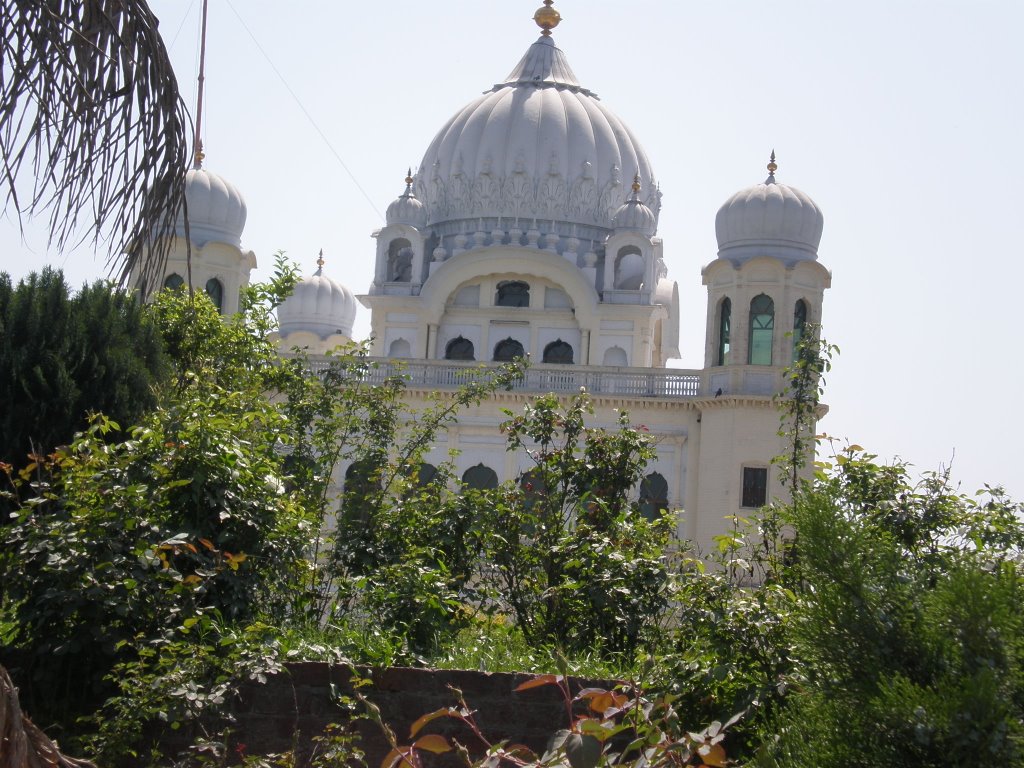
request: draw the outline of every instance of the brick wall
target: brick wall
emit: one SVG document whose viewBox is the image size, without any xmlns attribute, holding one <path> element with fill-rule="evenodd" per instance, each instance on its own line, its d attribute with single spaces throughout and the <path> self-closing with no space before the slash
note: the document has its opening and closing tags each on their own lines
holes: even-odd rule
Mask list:
<svg viewBox="0 0 1024 768">
<path fill-rule="evenodd" d="M 384 721 L 390 724 L 401 744 L 408 744 L 410 725 L 422 715 L 457 703 L 449 687 L 460 688 L 484 735 L 493 743 L 503 740 L 525 744 L 541 754 L 551 734 L 568 723 L 564 702 L 554 685 L 517 693 L 513 690 L 532 676 L 521 674 L 399 668 L 373 669 L 359 668 L 355 674 L 372 682 L 358 691 L 380 708 Z M 353 696 L 353 669 L 320 663 L 298 663 L 289 665 L 286 672 L 270 678 L 266 684 L 246 684 L 235 712 L 237 721 L 229 750 L 233 752 L 237 744 L 244 744 L 246 754 L 264 754 L 287 751 L 295 744 L 302 759 L 308 759 L 312 738 L 322 733 L 327 723 L 347 721 L 346 712 L 336 704 L 335 696 Z M 362 734 L 368 767 L 376 768 L 390 749 L 377 726 L 366 721 L 356 724 Z M 457 739 L 473 751 L 482 747 L 463 724 L 443 718 L 430 724 L 423 733 L 441 733 Z M 570 680 L 572 694 L 588 686 L 611 687 L 609 681 L 588 681 Z M 455 765 L 454 758 L 440 763 Z"/>
</svg>

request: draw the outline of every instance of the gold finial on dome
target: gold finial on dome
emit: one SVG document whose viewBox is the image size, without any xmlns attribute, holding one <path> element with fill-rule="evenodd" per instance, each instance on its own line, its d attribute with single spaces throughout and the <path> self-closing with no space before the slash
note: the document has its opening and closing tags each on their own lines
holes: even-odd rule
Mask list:
<svg viewBox="0 0 1024 768">
<path fill-rule="evenodd" d="M 560 13 L 552 7 L 554 0 L 543 0 L 544 6 L 538 9 L 533 16 L 534 20 L 542 30 L 542 36 L 551 36 L 551 29 L 555 28 L 561 21 Z"/>
<path fill-rule="evenodd" d="M 413 184 L 414 180 L 410 166 L 407 171 L 407 175 L 405 179 L 406 186 L 410 186 Z"/>
<path fill-rule="evenodd" d="M 320 271 L 323 267 L 325 265 L 325 261 L 323 257 L 323 249 L 320 249 L 318 258 L 316 263 Z"/>
<path fill-rule="evenodd" d="M 774 176 L 775 171 L 777 170 L 778 166 L 775 161 L 776 157 L 775 150 L 773 149 L 770 156 L 770 161 L 767 166 L 767 170 L 769 171 L 770 175 Z"/>
<path fill-rule="evenodd" d="M 632 191 L 635 193 L 639 193 L 641 186 L 641 181 L 639 173 L 637 172 L 634 177 L 632 185 Z"/>
</svg>

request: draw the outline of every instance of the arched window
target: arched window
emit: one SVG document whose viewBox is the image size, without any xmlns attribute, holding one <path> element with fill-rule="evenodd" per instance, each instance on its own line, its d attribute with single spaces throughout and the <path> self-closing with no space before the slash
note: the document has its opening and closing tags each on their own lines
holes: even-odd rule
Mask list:
<svg viewBox="0 0 1024 768">
<path fill-rule="evenodd" d="M 731 301 L 727 296 L 719 303 L 718 332 L 718 339 L 717 360 L 716 365 L 721 366 L 729 364 L 730 341 L 731 315 Z"/>
<path fill-rule="evenodd" d="M 470 488 L 480 490 L 484 490 L 497 488 L 498 484 L 498 477 L 494 470 L 481 463 L 470 468 L 463 474 L 462 479 L 463 484 Z"/>
<path fill-rule="evenodd" d="M 530 307 L 530 287 L 528 283 L 521 281 L 503 281 L 498 283 L 495 298 L 495 305 L 505 307 Z"/>
<path fill-rule="evenodd" d="M 606 350 L 603 360 L 603 366 L 625 367 L 628 366 L 628 357 L 626 351 L 616 345 Z"/>
<path fill-rule="evenodd" d="M 626 246 L 619 250 L 615 261 L 613 285 L 615 289 L 626 290 L 638 290 L 642 287 L 645 269 L 644 258 L 639 248 L 635 246 Z"/>
<path fill-rule="evenodd" d="M 493 360 L 500 362 L 510 362 L 518 358 L 525 357 L 525 352 L 521 343 L 510 337 L 497 343 L 494 349 Z"/>
<path fill-rule="evenodd" d="M 750 306 L 750 323 L 748 357 L 748 365 L 772 365 L 772 348 L 774 324 L 774 301 L 764 293 L 753 299 Z"/>
<path fill-rule="evenodd" d="M 407 340 L 400 338 L 393 341 L 390 346 L 388 356 L 392 358 L 409 358 L 412 356 L 411 351 L 411 346 Z"/>
<path fill-rule="evenodd" d="M 804 335 L 807 322 L 808 308 L 806 302 L 801 299 L 796 302 L 794 310 L 794 316 L 792 337 L 793 341 L 793 359 L 796 360 L 797 348 Z"/>
<path fill-rule="evenodd" d="M 388 256 L 387 277 L 387 282 L 410 282 L 412 275 L 412 267 L 413 251 L 410 241 L 404 238 L 397 238 L 389 244 Z"/>
<path fill-rule="evenodd" d="M 554 364 L 573 364 L 573 349 L 571 345 L 559 339 L 549 344 L 544 348 L 542 362 Z"/>
<path fill-rule="evenodd" d="M 213 303 L 219 311 L 223 312 L 223 306 L 224 290 L 223 285 L 218 278 L 210 278 L 205 285 L 205 291 Z"/>
<path fill-rule="evenodd" d="M 172 273 L 165 278 L 164 283 L 164 288 L 173 289 L 181 288 L 184 284 L 184 278 L 180 275 L 176 273 Z"/>
<path fill-rule="evenodd" d="M 662 510 L 668 509 L 668 484 L 664 476 L 657 472 L 652 472 L 642 479 L 640 486 L 639 506 L 641 514 L 647 519 L 652 521 L 658 518 Z"/>
<path fill-rule="evenodd" d="M 475 352 L 473 343 L 461 336 L 460 336 L 447 343 L 445 350 L 445 359 L 461 361 L 471 361 L 475 360 Z"/>
</svg>

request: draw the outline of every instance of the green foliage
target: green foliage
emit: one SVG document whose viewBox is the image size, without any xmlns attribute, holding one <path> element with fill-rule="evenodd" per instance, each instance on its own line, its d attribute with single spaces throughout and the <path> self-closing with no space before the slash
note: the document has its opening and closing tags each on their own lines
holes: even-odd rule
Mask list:
<svg viewBox="0 0 1024 768">
<path fill-rule="evenodd" d="M 842 452 L 830 472 L 821 471 L 816 489 L 801 498 L 790 513 L 799 536 L 800 597 L 792 608 L 793 690 L 775 728 L 781 737 L 771 752 L 773 764 L 829 766 L 877 765 L 936 766 L 961 764 L 964 754 L 997 765 L 1021 765 L 1024 707 L 1024 593 L 1021 582 L 1021 548 L 1024 538 L 1021 510 L 997 493 L 977 500 L 953 493 L 944 474 L 926 476 L 919 484 L 909 482 L 905 465 L 878 466 L 856 446 Z"/>
<path fill-rule="evenodd" d="M 492 743 L 478 724 L 475 711 L 470 709 L 460 691 L 455 690 L 457 705 L 424 714 L 411 725 L 408 745 L 400 742 L 372 703 L 364 701 L 371 719 L 378 723 L 392 748 L 381 764 L 381 768 L 396 768 L 400 765 L 422 768 L 425 756 L 455 752 L 467 768 L 492 768 L 498 766 L 568 768 L 609 768 L 613 766 L 632 766 L 639 768 L 649 765 L 697 766 L 704 768 L 724 768 L 729 762 L 724 742 L 729 730 L 740 718 L 735 716 L 725 723 L 715 721 L 701 731 L 686 731 L 672 695 L 647 698 L 635 685 L 621 685 L 614 689 L 584 688 L 573 695 L 567 677 L 562 673 L 537 676 L 517 686 L 515 692 L 526 696 L 529 691 L 548 686 L 557 688 L 564 704 L 567 726 L 553 732 L 546 749 L 540 756 L 523 744 Z M 457 721 L 474 736 L 470 743 L 474 751 L 440 734 L 424 732 L 437 721 Z"/>
<path fill-rule="evenodd" d="M 274 348 L 260 331 L 270 310 L 265 304 L 242 318 L 222 320 L 204 295 L 192 300 L 181 292 L 163 292 L 153 310 L 178 343 L 172 346 L 178 382 L 129 435 L 119 434 L 117 425 L 101 416 L 77 440 L 19 479 L 24 504 L 3 532 L 0 578 L 5 612 L 15 621 L 4 642 L 24 663 L 22 682 L 27 704 L 38 717 L 68 720 L 96 706 L 109 689 L 102 681 L 114 665 L 129 662 L 140 650 L 140 638 L 153 638 L 211 612 L 240 624 L 261 617 L 280 620 L 289 612 L 293 592 L 307 571 L 303 557 L 315 523 L 286 484 L 284 460 L 277 447 L 287 440 L 292 426 L 266 396 L 278 373 L 272 361 L 255 355 Z M 249 339 L 251 356 L 235 353 Z M 218 362 L 216 349 L 226 351 Z"/>
<path fill-rule="evenodd" d="M 555 395 L 542 396 L 503 424 L 510 451 L 528 455 L 532 466 L 519 480 L 484 495 L 481 543 L 485 562 L 485 578 L 493 578 L 499 600 L 510 611 L 530 645 L 550 644 L 570 652 L 599 648 L 605 652 L 631 655 L 657 626 L 671 595 L 669 574 L 664 557 L 673 524 L 664 510 L 654 521 L 646 520 L 630 497 L 656 449 L 646 430 L 632 427 L 625 413 L 614 431 L 585 427 L 584 418 L 590 411 L 590 400 L 583 392 L 563 408 Z"/>
<path fill-rule="evenodd" d="M 167 367 L 157 326 L 134 295 L 99 281 L 72 294 L 60 271 L 47 268 L 38 274 L 33 273 L 14 286 L 6 273 L 0 274 L 0 403 L 0 460 L 21 468 L 29 464 L 28 453 L 47 454 L 60 445 L 71 443 L 74 433 L 87 427 L 89 413 L 101 413 L 121 424 L 135 424 L 156 402 L 156 389 Z"/>
</svg>

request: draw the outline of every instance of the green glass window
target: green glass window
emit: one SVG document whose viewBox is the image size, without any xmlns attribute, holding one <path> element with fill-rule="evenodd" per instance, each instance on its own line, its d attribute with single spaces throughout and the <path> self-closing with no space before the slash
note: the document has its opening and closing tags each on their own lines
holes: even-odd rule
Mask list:
<svg viewBox="0 0 1024 768">
<path fill-rule="evenodd" d="M 219 311 L 223 311 L 223 305 L 224 289 L 222 283 L 216 278 L 211 278 L 206 282 L 205 290 L 207 294 Z"/>
<path fill-rule="evenodd" d="M 730 340 L 731 312 L 731 300 L 727 297 L 721 301 L 719 307 L 718 330 L 718 341 L 717 366 L 723 366 L 729 364 Z"/>
<path fill-rule="evenodd" d="M 801 299 L 796 302 L 794 310 L 794 317 L 792 337 L 793 339 L 793 358 L 795 361 L 797 347 L 804 335 L 808 311 L 806 302 Z"/>
<path fill-rule="evenodd" d="M 184 284 L 184 278 L 180 275 L 176 273 L 169 274 L 164 281 L 164 287 L 170 289 L 176 289 L 181 288 Z"/>
<path fill-rule="evenodd" d="M 750 306 L 750 321 L 748 359 L 748 365 L 772 365 L 772 349 L 774 325 L 774 301 L 766 295 L 762 294 L 753 299 Z"/>
</svg>

